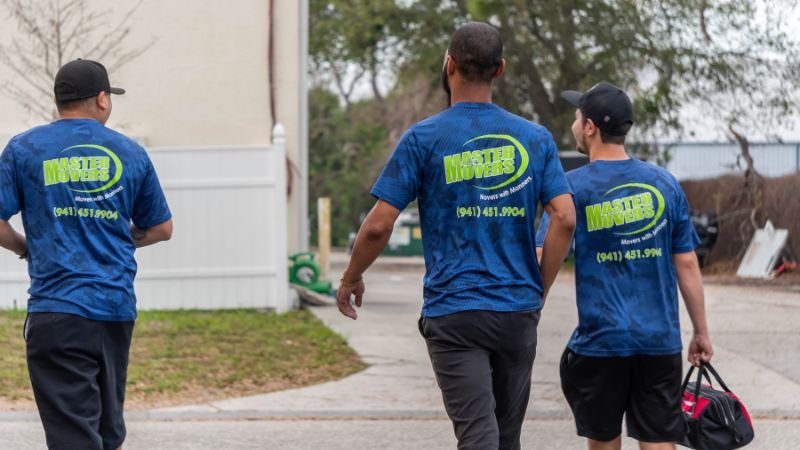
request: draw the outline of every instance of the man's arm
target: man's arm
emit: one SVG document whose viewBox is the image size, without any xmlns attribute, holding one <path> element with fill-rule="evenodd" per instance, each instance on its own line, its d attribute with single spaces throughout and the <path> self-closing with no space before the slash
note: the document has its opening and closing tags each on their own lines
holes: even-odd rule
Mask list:
<svg viewBox="0 0 800 450">
<path fill-rule="evenodd" d="M 10 223 L 4 220 L 0 220 L 0 246 L 15 253 L 16 254 L 21 257 L 27 257 L 27 242 L 25 236 L 16 231 Z"/>
<path fill-rule="evenodd" d="M 576 214 L 571 194 L 563 194 L 555 197 L 544 206 L 550 218 L 550 223 L 542 249 L 540 268 L 544 285 L 542 300 L 543 305 L 564 260 L 568 254 L 576 224 Z"/>
<path fill-rule="evenodd" d="M 146 228 L 139 228 L 134 225 L 131 225 L 130 232 L 132 238 L 137 248 L 148 246 L 153 244 L 171 239 L 173 230 L 173 225 L 172 218 L 160 224 Z"/>
<path fill-rule="evenodd" d="M 345 271 L 339 288 L 337 292 L 337 300 L 339 309 L 342 314 L 353 319 L 357 319 L 357 313 L 351 303 L 351 296 L 355 295 L 355 303 L 357 307 L 361 307 L 364 290 L 362 275 L 380 254 L 388 242 L 393 230 L 394 224 L 401 211 L 380 199 L 366 217 L 359 230 L 354 245 L 350 261 Z"/>
<path fill-rule="evenodd" d="M 682 295 L 689 315 L 693 325 L 694 333 L 688 351 L 688 359 L 691 364 L 697 366 L 700 361 L 709 362 L 714 354 L 710 338 L 706 318 L 702 277 L 695 251 L 673 254 L 673 260 L 677 275 L 679 288 Z"/>
</svg>

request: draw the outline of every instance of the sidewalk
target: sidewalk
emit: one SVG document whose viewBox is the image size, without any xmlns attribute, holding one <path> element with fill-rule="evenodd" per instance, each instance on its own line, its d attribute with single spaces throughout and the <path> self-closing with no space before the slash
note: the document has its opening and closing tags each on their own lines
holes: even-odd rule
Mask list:
<svg viewBox="0 0 800 450">
<path fill-rule="evenodd" d="M 356 449 L 379 448 L 383 450 L 427 449 L 454 449 L 455 442 L 417 325 L 421 303 L 422 270 L 419 261 L 405 260 L 400 264 L 395 261 L 379 263 L 365 275 L 367 293 L 357 322 L 341 316 L 335 306 L 314 308 L 313 313 L 344 336 L 371 367 L 339 381 L 298 389 L 194 405 L 126 413 L 130 434 L 126 447 L 132 450 L 159 448 L 214 449 Z M 748 448 L 768 450 L 795 449 L 800 436 L 800 294 L 737 286 L 708 285 L 706 289 L 710 324 L 716 351 L 715 365 L 745 403 L 756 420 L 756 441 Z M 559 386 L 557 365 L 564 346 L 577 320 L 572 273 L 564 272 L 554 286 L 540 324 L 538 353 L 535 364 L 532 394 L 522 438 L 523 448 L 540 448 L 541 442 L 548 442 L 548 448 L 581 449 L 586 446 L 574 433 L 574 426 Z M 36 413 L 0 413 L 0 449 L 42 449 L 43 435 Z M 625 438 L 622 449 L 637 448 L 634 441 Z M 684 342 L 688 339 L 689 322 L 684 312 Z"/>
<path fill-rule="evenodd" d="M 341 380 L 304 388 L 202 404 L 128 413 L 131 420 L 148 420 L 314 418 L 336 419 L 373 418 L 433 419 L 445 417 L 440 394 L 435 382 L 424 343 L 417 330 L 417 320 L 421 306 L 422 273 L 408 264 L 404 270 L 388 269 L 384 266 L 370 271 L 365 277 L 367 292 L 357 322 L 341 316 L 335 307 L 317 307 L 312 310 L 320 319 L 347 338 L 350 344 L 370 366 L 364 371 Z M 754 417 L 769 419 L 783 418 L 800 419 L 800 322 L 800 295 L 787 292 L 765 292 L 761 289 L 711 285 L 706 288 L 710 324 L 716 352 L 715 365 L 728 384 L 745 402 Z M 533 386 L 528 417 L 534 419 L 570 418 L 570 414 L 560 389 L 558 374 L 558 363 L 565 344 L 576 322 L 576 313 L 572 274 L 567 272 L 561 275 L 553 288 L 539 328 L 539 344 L 533 378 Z M 684 342 L 688 342 L 690 321 L 683 312 Z"/>
</svg>

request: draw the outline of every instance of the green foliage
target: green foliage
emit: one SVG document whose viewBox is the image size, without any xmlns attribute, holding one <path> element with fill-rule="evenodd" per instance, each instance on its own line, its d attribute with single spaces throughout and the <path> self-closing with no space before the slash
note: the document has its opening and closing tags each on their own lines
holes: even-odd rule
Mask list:
<svg viewBox="0 0 800 450">
<path fill-rule="evenodd" d="M 382 163 L 379 153 L 386 147 L 386 130 L 376 118 L 374 103 L 368 101 L 356 104 L 347 110 L 340 105 L 340 99 L 334 94 L 318 87 L 309 92 L 310 113 L 309 142 L 310 198 L 331 197 L 331 233 L 334 245 L 346 246 L 348 233 L 358 228 L 361 212 L 371 205 L 369 190 Z M 316 231 L 316 204 L 311 204 L 312 230 Z M 312 243 L 316 240 L 312 235 Z"/>
<path fill-rule="evenodd" d="M 380 164 L 370 172 L 363 164 L 370 155 L 385 156 L 387 150 L 379 151 L 376 132 L 381 129 L 390 132 L 382 144 L 390 149 L 400 135 L 395 123 L 408 125 L 430 114 L 438 87 L 443 55 L 452 30 L 468 20 L 486 21 L 497 27 L 503 37 L 507 71 L 496 83 L 494 101 L 510 111 L 535 120 L 551 130 L 560 146 L 573 146 L 570 129 L 575 109 L 560 98 L 560 92 L 567 89 L 584 90 L 605 79 L 632 93 L 637 120 L 630 140 L 632 149 L 646 153 L 654 149 L 646 143 L 683 133 L 680 111 L 688 104 L 699 110 L 705 127 L 721 129 L 734 128 L 744 134 L 777 130 L 800 106 L 800 46 L 787 25 L 797 0 L 763 0 L 749 3 L 735 0 L 396 0 L 312 0 L 311 56 L 317 81 L 337 92 L 347 118 L 341 127 L 332 128 L 340 147 L 354 146 L 350 157 L 360 162 L 360 176 L 371 181 L 377 174 Z M 372 114 L 352 114 L 355 86 L 367 79 L 372 95 L 355 108 Z M 408 92 L 425 91 L 431 99 L 427 104 L 416 104 Z M 390 112 L 405 108 L 406 112 L 400 122 Z M 321 177 L 326 168 L 319 167 L 316 173 Z M 317 125 L 312 116 L 311 131 Z"/>
</svg>

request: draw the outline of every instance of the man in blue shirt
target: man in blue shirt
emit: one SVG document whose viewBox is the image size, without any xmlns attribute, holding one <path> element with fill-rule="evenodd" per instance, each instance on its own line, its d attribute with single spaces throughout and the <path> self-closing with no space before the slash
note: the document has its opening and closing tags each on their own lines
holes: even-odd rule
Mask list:
<svg viewBox="0 0 800 450">
<path fill-rule="evenodd" d="M 426 269 L 420 326 L 460 449 L 520 449 L 520 431 L 529 397 L 532 367 L 536 348 L 536 331 L 541 309 L 569 246 L 574 226 L 574 208 L 552 136 L 545 128 L 512 114 L 491 103 L 492 84 L 505 70 L 499 33 L 488 24 L 472 22 L 461 27 L 452 35 L 443 69 L 443 81 L 450 98 L 450 108 L 413 126 L 405 132 L 371 192 L 378 200 L 361 227 L 338 292 L 339 309 L 346 317 L 358 318 L 350 297 L 355 295 L 355 305 L 361 307 L 364 290 L 362 274 L 385 247 L 399 213 L 415 198 L 419 204 Z M 545 243 L 541 268 L 537 265 L 534 226 L 538 202 L 544 204 L 552 219 L 552 230 Z"/>
<path fill-rule="evenodd" d="M 574 246 L 576 287 L 579 322 L 562 357 L 560 367 L 562 388 L 575 417 L 578 434 L 588 438 L 590 449 L 620 449 L 621 424 L 624 413 L 629 435 L 638 440 L 643 450 L 672 449 L 683 433 L 681 406 L 681 339 L 676 285 L 680 289 L 695 330 L 689 346 L 689 361 L 696 365 L 701 361 L 709 361 L 713 354 L 705 314 L 702 280 L 694 249 L 699 241 L 690 220 L 688 204 L 681 187 L 672 175 L 664 169 L 629 157 L 624 148 L 625 137 L 634 122 L 631 100 L 623 91 L 607 82 L 601 82 L 585 93 L 566 91 L 561 96 L 577 108 L 572 130 L 579 150 L 590 157 L 590 164 L 566 173 L 574 193 L 577 218 Z M 545 215 L 537 237 L 537 245 L 544 245 L 550 219 Z"/>
<path fill-rule="evenodd" d="M 48 125 L 39 126 L 12 138 L 0 157 L 0 245 L 27 259 L 31 281 L 25 335 L 29 374 L 49 448 L 63 449 L 117 449 L 126 438 L 123 409 L 129 350 L 136 312 L 133 283 L 137 268 L 134 249 L 169 239 L 172 233 L 171 214 L 154 169 L 144 149 L 130 139 L 104 126 L 111 114 L 111 94 L 124 94 L 124 90 L 110 87 L 106 69 L 97 62 L 79 59 L 65 64 L 56 75 L 54 92 L 60 119 Z M 25 236 L 15 231 L 7 221 L 21 211 Z"/>
</svg>

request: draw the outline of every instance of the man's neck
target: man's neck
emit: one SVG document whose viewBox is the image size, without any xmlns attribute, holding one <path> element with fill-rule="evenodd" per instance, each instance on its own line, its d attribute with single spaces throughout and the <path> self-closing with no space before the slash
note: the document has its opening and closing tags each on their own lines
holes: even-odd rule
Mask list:
<svg viewBox="0 0 800 450">
<path fill-rule="evenodd" d="M 590 150 L 590 161 L 611 161 L 628 160 L 630 158 L 623 145 L 609 144 L 599 144 Z"/>
<path fill-rule="evenodd" d="M 91 115 L 85 112 L 79 111 L 67 111 L 59 113 L 59 119 L 90 119 L 99 120 Z"/>
<path fill-rule="evenodd" d="M 460 82 L 457 87 L 453 85 L 451 97 L 451 106 L 463 102 L 486 103 L 492 103 L 492 84 L 481 84 Z"/>
</svg>

